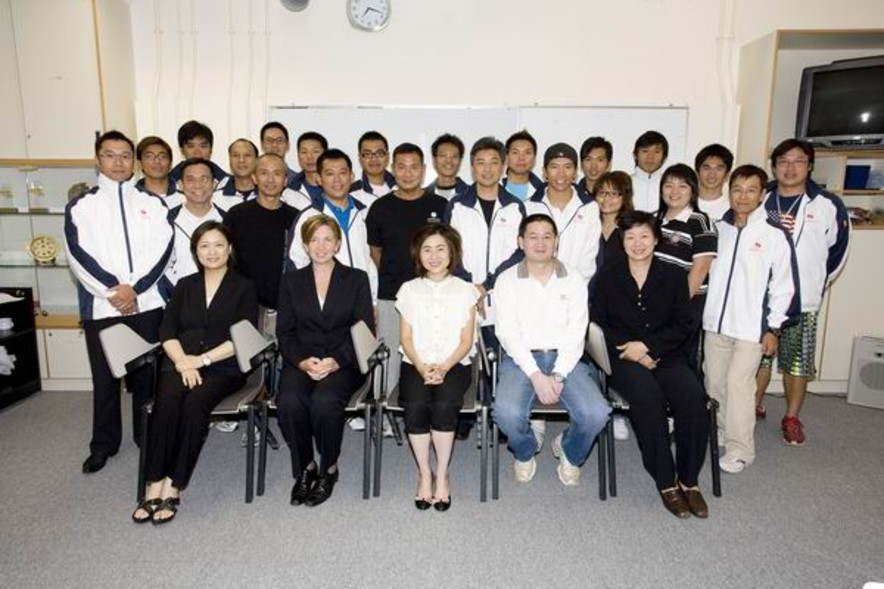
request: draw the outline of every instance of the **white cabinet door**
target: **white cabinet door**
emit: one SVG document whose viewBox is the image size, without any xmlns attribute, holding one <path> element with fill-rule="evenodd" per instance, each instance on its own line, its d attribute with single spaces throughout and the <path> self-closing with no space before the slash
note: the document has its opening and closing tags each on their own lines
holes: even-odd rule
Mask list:
<svg viewBox="0 0 884 589">
<path fill-rule="evenodd" d="M 86 348 L 85 335 L 82 329 L 46 329 L 45 334 L 46 355 L 48 368 L 48 378 L 53 379 L 90 379 L 91 375 Z"/>
</svg>

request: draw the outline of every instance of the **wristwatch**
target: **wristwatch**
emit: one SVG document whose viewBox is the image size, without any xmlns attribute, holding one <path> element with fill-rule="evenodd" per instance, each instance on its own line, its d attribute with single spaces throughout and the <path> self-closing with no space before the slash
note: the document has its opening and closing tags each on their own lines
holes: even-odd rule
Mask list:
<svg viewBox="0 0 884 589">
<path fill-rule="evenodd" d="M 550 376 L 558 383 L 562 383 L 565 381 L 565 377 L 561 374 L 557 372 L 553 372 Z"/>
<path fill-rule="evenodd" d="M 206 354 L 205 353 L 202 357 L 202 363 L 203 367 L 209 367 L 212 363 L 212 361 L 210 357 Z"/>
<path fill-rule="evenodd" d="M 782 329 L 778 328 L 768 327 L 767 332 L 773 335 L 778 338 L 781 336 L 781 330 Z"/>
</svg>

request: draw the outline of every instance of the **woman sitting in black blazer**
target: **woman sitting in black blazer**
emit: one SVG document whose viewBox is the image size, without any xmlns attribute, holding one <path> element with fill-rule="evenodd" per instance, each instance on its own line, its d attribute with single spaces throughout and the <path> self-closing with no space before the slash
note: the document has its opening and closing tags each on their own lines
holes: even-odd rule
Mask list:
<svg viewBox="0 0 884 589">
<path fill-rule="evenodd" d="M 216 405 L 243 385 L 245 380 L 234 358 L 234 348 L 230 338 L 230 326 L 244 319 L 256 323 L 258 307 L 254 284 L 229 267 L 233 259 L 230 231 L 218 221 L 206 221 L 192 233 L 190 248 L 199 272 L 180 279 L 165 310 L 160 330 L 160 336 L 165 354 L 151 425 L 145 475 L 148 482 L 144 499 L 131 516 L 135 522 L 167 523 L 175 517 L 180 500 L 180 493 L 188 484 L 207 433 L 210 413 Z"/>
<path fill-rule="evenodd" d="M 659 239 L 660 230 L 653 216 L 642 211 L 622 216 L 619 222 L 626 257 L 625 261 L 605 266 L 598 276 L 590 315 L 604 330 L 612 366 L 611 384 L 630 405 L 629 416 L 638 441 L 644 465 L 653 478 L 666 508 L 677 517 L 708 517 L 708 508 L 696 482 L 704 460 L 709 423 L 707 419 L 705 391 L 688 363 L 683 344 L 692 332 L 693 324 L 687 277 L 682 269 L 654 258 L 654 249 Z M 667 419 L 667 407 L 674 416 L 676 456 L 674 460 L 671 452 Z"/>
<path fill-rule="evenodd" d="M 291 504 L 317 506 L 328 499 L 338 478 L 337 462 L 341 448 L 346 406 L 350 397 L 365 380 L 358 367 L 350 332 L 350 327 L 360 320 L 373 327 L 373 311 L 368 276 L 361 270 L 346 266 L 335 259 L 341 243 L 341 230 L 334 218 L 319 214 L 304 222 L 301 231 L 301 238 L 312 264 L 282 276 L 279 301 L 277 335 L 284 362 L 277 401 L 279 426 L 290 448 L 293 476 L 296 480 L 291 493 Z M 319 469 L 314 460 L 314 441 L 321 457 Z"/>
</svg>

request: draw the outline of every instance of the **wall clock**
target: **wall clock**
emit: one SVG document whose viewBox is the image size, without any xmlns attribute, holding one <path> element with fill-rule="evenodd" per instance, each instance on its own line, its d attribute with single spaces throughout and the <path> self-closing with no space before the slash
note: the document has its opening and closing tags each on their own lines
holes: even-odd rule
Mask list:
<svg viewBox="0 0 884 589">
<path fill-rule="evenodd" d="M 389 22 L 391 11 L 391 0 L 347 0 L 347 12 L 350 23 L 356 29 L 369 32 L 376 32 L 385 28 Z"/>
</svg>

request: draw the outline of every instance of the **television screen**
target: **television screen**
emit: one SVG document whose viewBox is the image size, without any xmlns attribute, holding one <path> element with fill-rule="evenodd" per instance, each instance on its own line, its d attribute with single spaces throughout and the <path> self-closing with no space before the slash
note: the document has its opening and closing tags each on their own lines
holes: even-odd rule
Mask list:
<svg viewBox="0 0 884 589">
<path fill-rule="evenodd" d="M 817 71 L 813 74 L 806 133 L 807 137 L 884 135 L 884 65 L 879 66 Z"/>
</svg>

